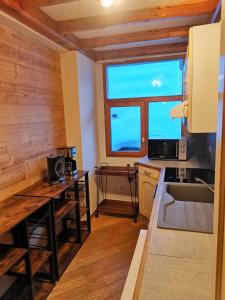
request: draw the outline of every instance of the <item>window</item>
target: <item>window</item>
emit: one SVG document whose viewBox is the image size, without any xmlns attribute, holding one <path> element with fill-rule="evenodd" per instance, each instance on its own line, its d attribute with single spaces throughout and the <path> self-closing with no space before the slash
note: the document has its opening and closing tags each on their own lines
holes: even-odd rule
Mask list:
<svg viewBox="0 0 225 300">
<path fill-rule="evenodd" d="M 106 129 L 107 145 L 107 156 L 130 156 L 145 155 L 145 145 L 142 138 L 145 126 L 144 127 L 145 113 L 145 108 L 143 103 L 132 101 L 121 101 L 118 106 L 117 102 L 106 106 L 106 120 L 107 124 Z"/>
<path fill-rule="evenodd" d="M 181 120 L 173 120 L 168 116 L 171 109 L 182 101 L 182 80 L 183 58 L 175 59 L 137 63 L 105 65 L 105 100 L 106 122 L 106 146 L 107 156 L 142 156 L 147 154 L 147 141 L 149 138 L 154 139 L 158 139 L 162 138 L 173 139 L 181 137 Z"/>
<path fill-rule="evenodd" d="M 151 139 L 180 139 L 181 137 L 181 119 L 171 119 L 170 116 L 170 112 L 172 108 L 181 103 L 181 101 L 173 101 L 169 102 L 150 102 L 148 105 L 148 138 Z"/>
<path fill-rule="evenodd" d="M 107 99 L 137 98 L 144 97 L 169 96 L 182 95 L 182 78 L 183 60 L 178 60 L 167 61 L 151 62 L 147 62 L 132 64 L 116 65 L 112 65 L 106 66 L 107 97 Z"/>
<path fill-rule="evenodd" d="M 120 151 L 126 152 L 129 151 L 139 152 L 141 149 L 141 108 L 138 106 L 131 106 L 127 107 L 110 107 L 111 133 L 111 148 L 113 152 Z"/>
</svg>

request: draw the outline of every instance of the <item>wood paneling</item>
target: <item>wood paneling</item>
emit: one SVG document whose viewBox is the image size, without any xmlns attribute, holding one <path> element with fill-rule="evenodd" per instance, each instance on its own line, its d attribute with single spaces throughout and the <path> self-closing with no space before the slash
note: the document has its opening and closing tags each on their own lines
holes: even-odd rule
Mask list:
<svg viewBox="0 0 225 300">
<path fill-rule="evenodd" d="M 38 45 L 12 30 L 4 26 L 0 26 L 0 200 L 26 187 L 34 182 L 43 178 L 46 167 L 46 158 L 49 154 L 54 153 L 57 147 L 65 145 L 65 135 L 63 103 L 61 81 L 60 60 L 58 54 L 48 49 Z"/>
<path fill-rule="evenodd" d="M 159 6 L 151 8 L 147 8 L 139 10 L 129 11 L 117 13 L 109 13 L 105 15 L 101 15 L 92 17 L 88 17 L 77 19 L 70 20 L 66 20 L 58 22 L 61 32 L 74 32 L 78 31 L 105 28 L 109 26 L 123 24 L 141 22 L 156 20 L 160 19 L 181 17 L 198 15 L 210 13 L 215 9 L 218 2 L 217 0 L 201 0 L 196 2 L 192 0 L 181 4 L 163 6 Z"/>
</svg>

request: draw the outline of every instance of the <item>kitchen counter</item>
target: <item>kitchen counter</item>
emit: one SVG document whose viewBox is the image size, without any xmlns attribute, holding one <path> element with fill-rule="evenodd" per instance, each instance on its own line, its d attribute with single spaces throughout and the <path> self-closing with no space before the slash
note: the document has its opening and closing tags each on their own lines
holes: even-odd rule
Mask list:
<svg viewBox="0 0 225 300">
<path fill-rule="evenodd" d="M 142 159 L 138 161 L 138 165 L 144 166 L 145 167 L 149 167 L 159 169 L 163 169 L 167 167 L 178 168 L 210 168 L 209 162 L 203 161 L 202 162 L 196 159 L 195 157 L 191 159 L 186 161 L 170 160 L 149 160 L 147 156 Z"/>
<path fill-rule="evenodd" d="M 146 157 L 139 162 L 140 166 L 151 167 L 161 169 L 161 171 L 157 193 L 155 198 L 148 230 L 147 237 L 136 289 L 136 299 L 147 300 L 210 300 L 214 299 L 214 266 L 216 238 L 214 234 L 210 234 L 164 229 L 157 228 L 157 224 L 160 202 L 162 197 L 162 193 L 165 167 L 187 167 L 196 168 L 194 167 L 209 168 L 208 164 L 203 162 L 199 162 L 193 159 L 186 162 L 170 161 L 149 161 Z"/>
</svg>

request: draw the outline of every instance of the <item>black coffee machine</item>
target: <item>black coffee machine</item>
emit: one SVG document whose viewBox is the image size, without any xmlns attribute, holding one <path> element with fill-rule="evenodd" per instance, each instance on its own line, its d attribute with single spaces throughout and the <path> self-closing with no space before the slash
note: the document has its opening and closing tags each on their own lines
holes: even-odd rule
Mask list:
<svg viewBox="0 0 225 300">
<path fill-rule="evenodd" d="M 64 180 L 65 174 L 65 162 L 64 157 L 60 156 L 50 156 L 48 157 L 47 157 L 48 175 L 49 183 L 52 184 L 56 184 Z"/>
<path fill-rule="evenodd" d="M 76 147 L 73 146 L 69 147 L 65 146 L 67 147 L 62 147 L 57 149 L 57 151 L 58 155 L 63 156 L 65 160 L 65 171 L 66 175 L 74 175 L 77 173 L 77 169 L 75 157 L 76 153 Z"/>
</svg>

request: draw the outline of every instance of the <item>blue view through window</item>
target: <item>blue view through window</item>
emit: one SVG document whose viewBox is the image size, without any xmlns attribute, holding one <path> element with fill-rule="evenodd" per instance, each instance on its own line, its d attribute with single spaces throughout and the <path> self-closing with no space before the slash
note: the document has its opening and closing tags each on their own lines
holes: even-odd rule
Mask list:
<svg viewBox="0 0 225 300">
<path fill-rule="evenodd" d="M 106 77 L 107 95 L 107 99 L 112 99 L 135 98 L 146 97 L 169 96 L 175 96 L 182 95 L 182 79 L 183 59 L 177 59 L 175 60 L 137 63 L 117 65 L 110 65 L 106 66 Z"/>
<path fill-rule="evenodd" d="M 132 152 L 140 151 L 141 147 L 141 108 L 138 106 L 131 106 L 127 107 L 110 107 L 111 133 L 111 148 L 113 152 L 127 152 L 131 151 Z"/>
<path fill-rule="evenodd" d="M 153 102 L 149 103 L 148 108 L 148 138 L 151 139 L 180 139 L 181 137 L 181 119 L 173 119 L 170 117 L 170 113 L 171 109 L 180 103 L 182 102 L 180 101 L 172 101 L 168 102 Z"/>
</svg>

